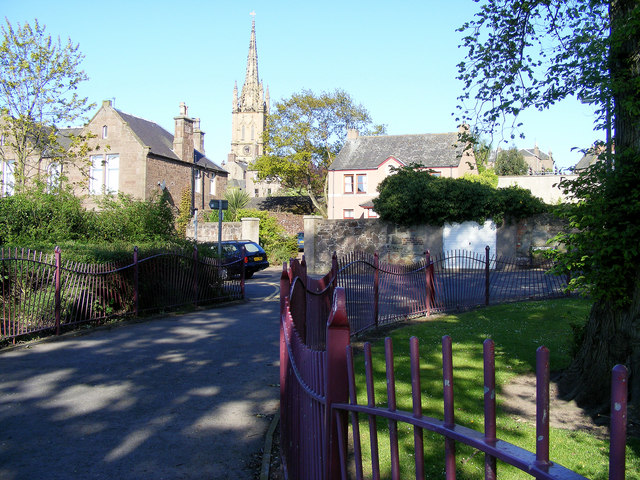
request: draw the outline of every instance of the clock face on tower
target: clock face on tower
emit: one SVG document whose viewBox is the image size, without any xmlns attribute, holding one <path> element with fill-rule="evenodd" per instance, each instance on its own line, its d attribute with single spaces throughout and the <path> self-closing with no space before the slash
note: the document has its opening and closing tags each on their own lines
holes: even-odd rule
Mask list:
<svg viewBox="0 0 640 480">
<path fill-rule="evenodd" d="M 244 146 L 243 150 L 244 154 L 248 155 L 250 152 L 250 146 L 246 145 L 247 146 Z"/>
</svg>

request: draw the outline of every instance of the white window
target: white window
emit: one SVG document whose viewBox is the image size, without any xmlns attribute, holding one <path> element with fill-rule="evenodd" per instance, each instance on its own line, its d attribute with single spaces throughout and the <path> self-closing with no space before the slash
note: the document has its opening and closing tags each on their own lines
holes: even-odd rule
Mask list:
<svg viewBox="0 0 640 480">
<path fill-rule="evenodd" d="M 367 181 L 366 174 L 358 174 L 357 177 L 357 193 L 366 193 L 367 189 Z"/>
<path fill-rule="evenodd" d="M 368 218 L 378 218 L 378 216 L 376 212 L 371 208 L 367 209 L 368 214 Z"/>
<path fill-rule="evenodd" d="M 8 196 L 14 194 L 14 190 L 15 176 L 14 178 L 15 160 L 11 160 L 0 163 L 0 196 Z"/>
<path fill-rule="evenodd" d="M 195 188 L 195 193 L 201 193 L 202 189 L 201 190 L 202 178 L 202 173 L 201 171 L 196 169 L 195 172 Z"/>
<path fill-rule="evenodd" d="M 354 187 L 353 183 L 354 179 L 353 180 L 353 175 L 344 175 L 344 193 L 346 194 L 350 194 L 354 193 Z"/>
<path fill-rule="evenodd" d="M 60 187 L 60 179 L 62 172 L 62 166 L 58 163 L 53 162 L 49 165 L 47 169 L 47 183 L 48 191 L 50 192 L 59 187 Z"/>
<path fill-rule="evenodd" d="M 91 195 L 98 195 L 103 193 L 117 193 L 119 185 L 119 154 L 109 154 L 107 155 L 97 155 L 91 156 L 90 182 L 89 189 Z"/>
<path fill-rule="evenodd" d="M 102 128 L 102 138 L 104 139 L 108 138 L 108 128 L 105 124 Z"/>
<path fill-rule="evenodd" d="M 346 219 L 351 219 L 355 218 L 354 215 L 354 210 L 352 209 L 344 209 L 343 212 L 343 218 Z"/>
</svg>

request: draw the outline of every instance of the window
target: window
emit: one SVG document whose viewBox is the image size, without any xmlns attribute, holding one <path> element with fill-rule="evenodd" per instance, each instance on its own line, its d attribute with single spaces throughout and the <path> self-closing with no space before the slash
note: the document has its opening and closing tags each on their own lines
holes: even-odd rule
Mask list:
<svg viewBox="0 0 640 480">
<path fill-rule="evenodd" d="M 102 138 L 104 139 L 108 138 L 108 128 L 105 124 L 102 128 Z"/>
<path fill-rule="evenodd" d="M 343 212 L 343 218 L 346 219 L 351 219 L 355 218 L 354 215 L 354 210 L 352 209 L 344 209 Z"/>
<path fill-rule="evenodd" d="M 367 179 L 365 174 L 358 174 L 357 177 L 357 193 L 366 193 L 367 189 Z"/>
<path fill-rule="evenodd" d="M 354 188 L 353 181 L 354 183 L 353 175 L 345 175 L 344 178 L 344 193 L 346 194 L 350 194 L 354 193 Z"/>
<path fill-rule="evenodd" d="M 251 125 L 251 140 L 253 141 L 255 136 L 255 132 L 254 125 Z"/>
<path fill-rule="evenodd" d="M 371 208 L 367 209 L 368 214 L 368 218 L 378 218 L 378 216 L 376 212 Z"/>
<path fill-rule="evenodd" d="M 215 174 L 211 174 L 210 181 L 210 190 L 209 194 L 212 196 L 215 196 L 216 194 L 216 176 Z"/>
<path fill-rule="evenodd" d="M 97 195 L 104 193 L 117 193 L 119 185 L 119 154 L 109 154 L 107 155 L 97 155 L 91 156 L 90 182 L 89 186 L 90 194 Z"/>
<path fill-rule="evenodd" d="M 254 190 L 254 195 L 255 197 L 259 197 L 259 190 L 257 189 Z"/>
<path fill-rule="evenodd" d="M 432 171 L 431 174 L 432 176 L 437 177 L 441 177 L 441 172 L 436 171 Z"/>
<path fill-rule="evenodd" d="M 8 161 L 2 162 L 0 164 L 0 196 L 8 196 L 14 194 L 14 184 L 15 180 L 14 176 L 15 162 L 13 159 Z"/>
<path fill-rule="evenodd" d="M 47 184 L 49 193 L 60 186 L 60 179 L 62 172 L 62 166 L 59 164 L 54 162 L 49 165 L 47 169 Z"/>
<path fill-rule="evenodd" d="M 200 170 L 196 169 L 194 173 L 194 179 L 195 177 L 194 184 L 194 189 L 195 193 L 201 193 L 202 189 L 201 190 L 202 178 L 202 173 Z"/>
</svg>

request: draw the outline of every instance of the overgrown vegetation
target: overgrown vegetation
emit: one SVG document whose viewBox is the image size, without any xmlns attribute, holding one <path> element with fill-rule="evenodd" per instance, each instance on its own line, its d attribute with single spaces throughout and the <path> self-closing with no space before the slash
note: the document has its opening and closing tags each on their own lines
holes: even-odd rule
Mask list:
<svg viewBox="0 0 640 480">
<path fill-rule="evenodd" d="M 519 219 L 548 211 L 548 207 L 539 198 L 532 196 L 530 191 L 516 186 L 500 189 L 493 188 L 489 183 L 472 181 L 465 178 L 458 179 L 437 177 L 415 165 L 398 169 L 396 174 L 385 178 L 378 187 L 379 196 L 373 200 L 375 210 L 383 220 L 407 226 L 425 223 L 440 226 L 448 222 L 476 221 L 482 223 L 489 218 L 499 223 L 507 219 Z"/>
</svg>

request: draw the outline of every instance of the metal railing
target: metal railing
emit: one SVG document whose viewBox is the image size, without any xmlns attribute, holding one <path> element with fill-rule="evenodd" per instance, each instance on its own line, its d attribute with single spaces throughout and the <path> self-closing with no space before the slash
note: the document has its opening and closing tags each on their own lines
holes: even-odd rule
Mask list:
<svg viewBox="0 0 640 480">
<path fill-rule="evenodd" d="M 443 380 L 444 420 L 423 416 L 421 408 L 420 368 L 417 338 L 412 338 L 410 358 L 412 398 L 412 411 L 397 410 L 394 363 L 390 339 L 386 340 L 387 405 L 381 405 L 374 397 L 371 345 L 365 344 L 365 385 L 356 385 L 353 367 L 353 351 L 350 346 L 351 324 L 349 301 L 346 288 L 336 286 L 338 263 L 334 255 L 333 267 L 329 273 L 315 284 L 306 274 L 305 264 L 292 260 L 290 269 L 284 264 L 281 280 L 280 391 L 281 425 L 281 455 L 286 477 L 290 479 L 346 479 L 353 471 L 357 479 L 363 478 L 363 448 L 359 428 L 362 415 L 369 421 L 369 448 L 373 478 L 380 478 L 377 423 L 380 418 L 388 420 L 391 478 L 399 479 L 398 424 L 403 422 L 413 429 L 416 478 L 424 478 L 422 467 L 424 456 L 423 431 L 428 430 L 444 437 L 444 467 L 447 479 L 455 479 L 455 442 L 469 445 L 485 453 L 485 479 L 496 479 L 496 458 L 538 478 L 553 479 L 575 479 L 584 477 L 549 461 L 549 372 L 548 349 L 538 348 L 537 385 L 537 426 L 535 454 L 499 439 L 496 429 L 494 348 L 491 339 L 484 343 L 484 388 L 485 428 L 480 432 L 455 423 L 453 395 L 453 376 L 451 338 L 443 337 Z M 626 433 L 627 369 L 619 365 L 613 368 L 610 458 L 609 479 L 624 480 L 624 467 Z M 426 262 L 422 272 L 427 286 L 435 262 Z M 438 298 L 435 287 L 425 298 L 426 309 Z M 367 391 L 367 405 L 359 405 L 356 393 L 360 389 Z M 357 293 L 365 292 L 366 281 L 359 277 Z M 407 272 L 388 271 L 395 275 L 416 275 L 410 268 Z M 448 265 L 448 269 L 468 273 L 469 269 Z M 349 418 L 352 432 L 348 436 Z M 353 292 L 351 297 L 360 300 Z"/>
<path fill-rule="evenodd" d="M 61 251 L 57 247 L 53 256 L 26 249 L 0 249 L 0 339 L 15 339 L 19 337 L 47 331 L 60 334 L 62 328 L 89 322 L 97 322 L 113 317 L 176 308 L 181 306 L 205 304 L 244 298 L 244 273 L 237 279 L 229 279 L 225 274 L 230 266 L 217 259 L 199 257 L 196 248 L 191 255 L 178 251 L 161 253 L 138 260 L 138 249 L 134 248 L 132 264 L 105 263 L 96 265 L 68 261 L 63 264 Z"/>
</svg>

